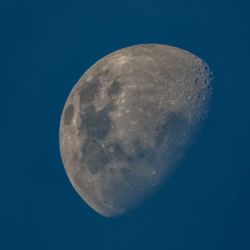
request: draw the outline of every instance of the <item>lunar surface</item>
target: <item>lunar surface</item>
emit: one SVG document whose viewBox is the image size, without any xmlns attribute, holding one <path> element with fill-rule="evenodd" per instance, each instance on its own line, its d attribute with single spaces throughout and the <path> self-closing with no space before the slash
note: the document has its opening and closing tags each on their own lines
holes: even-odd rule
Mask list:
<svg viewBox="0 0 250 250">
<path fill-rule="evenodd" d="M 60 149 L 66 172 L 73 186 L 85 202 L 101 215 L 108 217 L 117 217 L 137 207 L 150 197 L 167 178 L 180 161 L 195 137 L 199 128 L 207 113 L 211 91 L 210 85 L 211 79 L 211 74 L 206 63 L 194 55 L 184 50 L 170 46 L 154 44 L 138 45 L 118 50 L 102 58 L 86 71 L 73 88 L 67 100 L 61 117 L 60 128 Z"/>
</svg>

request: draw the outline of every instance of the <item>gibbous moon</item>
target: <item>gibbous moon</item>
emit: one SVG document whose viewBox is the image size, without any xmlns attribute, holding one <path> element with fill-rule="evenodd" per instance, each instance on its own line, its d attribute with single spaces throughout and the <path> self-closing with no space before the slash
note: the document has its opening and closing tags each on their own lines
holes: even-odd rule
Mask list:
<svg viewBox="0 0 250 250">
<path fill-rule="evenodd" d="M 133 46 L 118 50 L 102 58 L 86 71 L 73 88 L 67 100 L 61 117 L 60 128 L 60 150 L 66 172 L 73 186 L 84 201 L 98 213 L 107 217 L 117 217 L 137 207 L 150 197 L 167 178 L 180 161 L 196 135 L 202 121 L 207 113 L 211 91 L 210 84 L 211 74 L 206 63 L 196 56 L 184 50 L 170 46 L 155 44 L 147 44 Z"/>
</svg>

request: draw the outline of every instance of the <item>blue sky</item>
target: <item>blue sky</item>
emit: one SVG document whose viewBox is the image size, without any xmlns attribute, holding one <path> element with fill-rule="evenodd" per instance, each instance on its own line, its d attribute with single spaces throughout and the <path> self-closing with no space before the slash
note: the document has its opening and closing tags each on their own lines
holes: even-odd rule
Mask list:
<svg viewBox="0 0 250 250">
<path fill-rule="evenodd" d="M 62 1 L 0 0 L 0 42 L 1 116 L 0 215 L 0 249 L 6 250 L 19 249 L 44 249 L 48 250 L 65 249 L 123 249 L 214 250 L 249 249 L 250 219 L 250 162 L 249 158 L 250 138 L 250 88 L 249 79 L 250 63 L 249 4 L 245 1 L 200 1 L 196 0 L 184 1 L 177 0 L 153 1 Z M 208 120 L 197 140 L 178 169 L 166 185 L 145 205 L 128 215 L 114 220 L 101 217 L 89 208 L 76 193 L 67 178 L 60 158 L 58 140 L 59 121 L 63 106 L 69 92 L 82 73 L 97 60 L 116 49 L 139 43 L 162 43 L 176 46 L 190 51 L 207 61 L 214 73 L 213 98 Z"/>
</svg>

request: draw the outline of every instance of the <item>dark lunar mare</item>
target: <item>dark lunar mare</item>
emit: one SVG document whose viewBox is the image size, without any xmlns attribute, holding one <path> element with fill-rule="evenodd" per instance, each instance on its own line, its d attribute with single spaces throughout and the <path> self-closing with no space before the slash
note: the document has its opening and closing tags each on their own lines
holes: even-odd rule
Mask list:
<svg viewBox="0 0 250 250">
<path fill-rule="evenodd" d="M 97 112 L 93 104 L 89 102 L 93 101 L 97 92 L 99 81 L 92 81 L 86 85 L 80 93 L 80 105 L 85 102 L 86 106 L 83 115 L 81 115 L 81 124 L 79 130 L 80 134 L 83 132 L 87 132 L 87 139 L 82 146 L 82 156 L 80 160 L 84 163 L 84 166 L 88 166 L 89 171 L 93 174 L 96 174 L 104 169 L 107 163 L 113 158 L 116 152 L 111 152 L 107 146 L 106 151 L 100 143 L 105 140 L 107 135 L 109 132 L 112 122 L 109 116 L 110 111 L 114 109 L 114 106 L 111 98 L 109 104 L 108 102 L 107 107 Z M 110 86 L 107 90 L 109 96 L 114 98 L 121 91 L 121 87 L 119 82 L 116 79 Z M 106 76 L 108 73 L 106 70 L 105 72 Z"/>
<path fill-rule="evenodd" d="M 97 140 L 104 140 L 106 137 L 109 131 L 111 125 L 111 121 L 108 115 L 110 111 L 110 109 L 104 109 L 98 112 L 97 113 L 93 105 L 90 105 L 86 107 L 85 112 L 87 112 L 83 115 L 81 115 L 81 123 L 79 131 L 85 130 L 87 131 L 88 137 L 92 137 L 96 139 Z"/>
<path fill-rule="evenodd" d="M 74 107 L 73 105 L 69 105 L 65 110 L 64 117 L 64 122 L 66 126 L 69 125 L 70 125 L 72 119 L 74 114 Z"/>
<path fill-rule="evenodd" d="M 81 160 L 84 164 L 84 165 L 88 167 L 89 171 L 93 174 L 96 174 L 104 168 L 107 163 L 108 163 L 109 159 L 107 154 L 103 148 L 97 140 L 90 138 L 88 138 L 82 147 L 82 155 L 83 155 Z"/>
<path fill-rule="evenodd" d="M 98 84 L 99 86 L 99 81 L 97 80 L 92 80 L 94 81 L 86 82 L 86 85 L 82 87 L 82 89 L 79 94 L 80 98 L 80 103 L 83 104 L 87 104 L 93 100 L 97 92 Z"/>
</svg>

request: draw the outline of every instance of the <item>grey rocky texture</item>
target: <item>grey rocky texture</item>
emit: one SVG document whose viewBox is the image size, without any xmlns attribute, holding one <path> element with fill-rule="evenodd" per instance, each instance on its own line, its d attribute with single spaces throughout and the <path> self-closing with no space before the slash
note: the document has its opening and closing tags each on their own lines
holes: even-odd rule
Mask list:
<svg viewBox="0 0 250 250">
<path fill-rule="evenodd" d="M 154 44 L 133 46 L 113 52 L 96 63 L 82 76 L 72 90 L 65 105 L 60 124 L 60 147 L 62 157 L 67 174 L 72 184 L 82 198 L 95 210 L 104 216 L 111 217 L 116 217 L 138 206 L 152 194 L 166 179 L 181 159 L 191 143 L 207 113 L 211 93 L 210 82 L 211 74 L 206 64 L 196 56 L 186 51 L 170 46 Z"/>
</svg>

